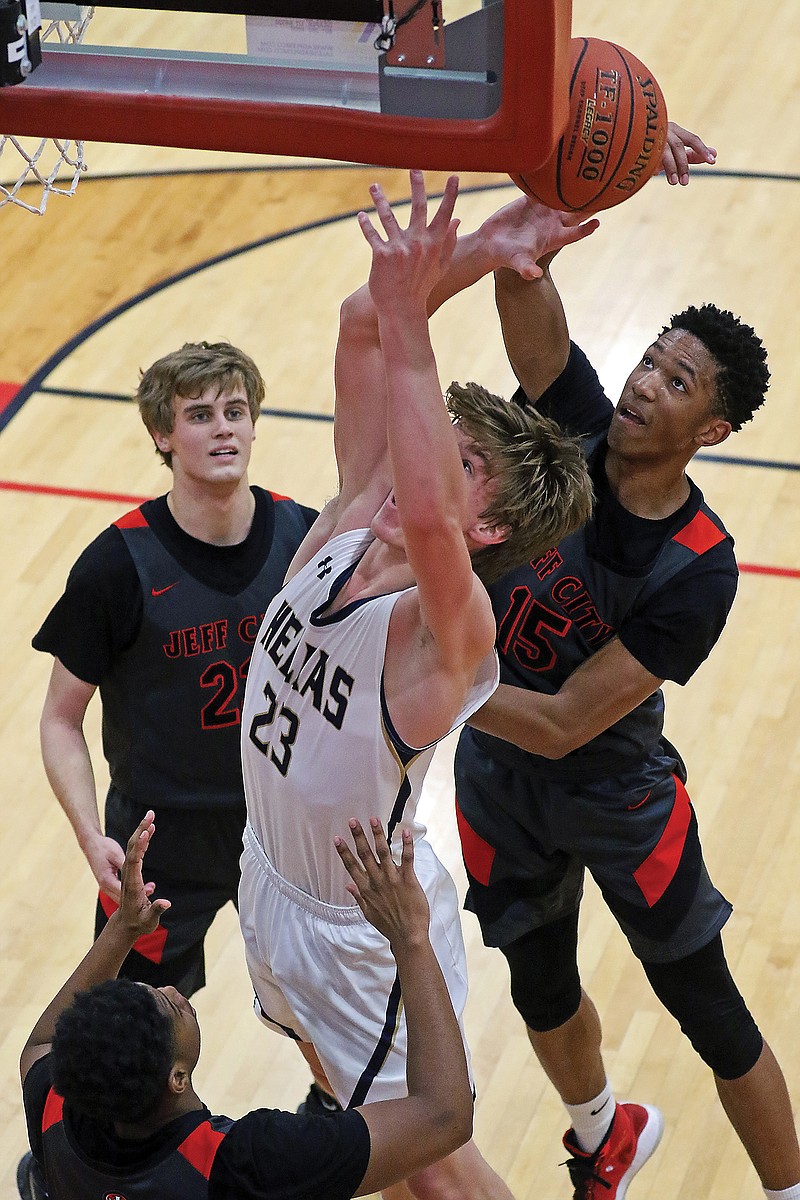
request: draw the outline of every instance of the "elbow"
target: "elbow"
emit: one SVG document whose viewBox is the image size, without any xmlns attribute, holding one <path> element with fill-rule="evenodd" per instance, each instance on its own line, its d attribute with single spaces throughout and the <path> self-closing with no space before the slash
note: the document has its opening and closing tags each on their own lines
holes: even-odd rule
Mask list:
<svg viewBox="0 0 800 1200">
<path fill-rule="evenodd" d="M 368 289 L 365 285 L 347 297 L 340 306 L 340 330 L 353 337 L 361 335 L 377 333 L 377 314 Z"/>
<path fill-rule="evenodd" d="M 464 1107 L 458 1123 L 456 1149 L 470 1141 L 473 1135 L 474 1107 L 474 1099 L 470 1091 L 469 1102 Z"/>
<path fill-rule="evenodd" d="M 554 761 L 560 760 L 579 747 L 583 743 L 571 735 L 569 731 L 556 727 L 549 727 L 543 730 L 539 730 L 520 740 L 521 747 L 529 753 Z"/>
<path fill-rule="evenodd" d="M 473 1134 L 474 1104 L 471 1091 L 467 1090 L 461 1099 L 462 1103 L 452 1103 L 441 1115 L 438 1127 L 442 1141 L 441 1157 L 454 1152 L 469 1141 Z"/>
</svg>

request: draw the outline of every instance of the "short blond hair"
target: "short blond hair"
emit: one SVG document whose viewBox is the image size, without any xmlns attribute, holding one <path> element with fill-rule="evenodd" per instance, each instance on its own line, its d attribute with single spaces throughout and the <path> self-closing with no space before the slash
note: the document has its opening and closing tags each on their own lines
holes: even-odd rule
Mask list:
<svg viewBox="0 0 800 1200">
<path fill-rule="evenodd" d="M 218 394 L 234 386 L 241 386 L 245 393 L 252 421 L 257 420 L 265 394 L 265 384 L 258 367 L 249 355 L 228 342 L 210 343 L 204 341 L 199 343 L 187 343 L 156 361 L 142 373 L 136 396 L 141 417 L 150 434 L 170 435 L 174 427 L 175 417 L 174 400 L 176 396 L 195 398 L 212 386 L 218 386 Z M 160 451 L 156 445 L 156 452 L 171 469 L 172 453 Z"/>
<path fill-rule="evenodd" d="M 472 557 L 474 570 L 485 584 L 493 582 L 508 571 L 540 555 L 584 524 L 592 512 L 593 490 L 580 441 L 563 433 L 557 423 L 534 410 L 505 400 L 475 383 L 460 384 L 453 382 L 444 397 L 453 421 L 472 439 L 485 465 L 487 479 L 491 480 L 491 500 L 480 519 L 497 528 L 508 527 L 510 535 L 501 542 L 480 548 Z"/>
</svg>

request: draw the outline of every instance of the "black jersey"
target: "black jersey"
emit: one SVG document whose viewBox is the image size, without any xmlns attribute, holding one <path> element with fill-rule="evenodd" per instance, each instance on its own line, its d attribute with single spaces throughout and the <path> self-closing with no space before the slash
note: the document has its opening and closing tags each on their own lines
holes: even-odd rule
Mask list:
<svg viewBox="0 0 800 1200">
<path fill-rule="evenodd" d="M 237 547 L 213 546 L 190 537 L 171 519 L 165 497 L 150 501 L 121 518 L 83 553 L 71 572 L 65 592 L 34 639 L 34 648 L 55 654 L 74 675 L 99 686 L 103 705 L 103 741 L 113 786 L 132 801 L 157 807 L 204 808 L 240 806 L 243 799 L 239 750 L 240 706 L 251 648 L 265 608 L 283 582 L 284 573 L 316 514 L 288 499 L 254 488 L 256 509 L 249 537 Z"/>
<path fill-rule="evenodd" d="M 102 1126 L 70 1110 L 50 1085 L 50 1060 L 48 1055 L 34 1064 L 25 1080 L 23 1094 L 31 1147 L 42 1166 L 51 1196 L 71 1200 L 233 1200 L 350 1200 L 363 1178 L 369 1162 L 370 1146 L 368 1129 L 360 1113 L 353 1110 L 328 1117 L 308 1117 L 267 1109 L 253 1111 L 239 1120 L 213 1115 L 205 1108 L 176 1119 L 147 1139 L 135 1141 L 118 1137 L 111 1126 Z"/>
<path fill-rule="evenodd" d="M 664 520 L 646 520 L 626 511 L 613 494 L 605 474 L 606 432 L 613 411 L 594 371 L 579 348 L 573 345 L 566 370 L 539 401 L 538 407 L 573 433 L 583 434 L 596 494 L 594 514 L 584 527 L 545 554 L 511 572 L 489 588 L 497 623 L 502 682 L 550 694 L 556 693 L 569 675 L 611 638 L 617 636 L 633 656 L 655 676 L 685 683 L 710 651 L 724 625 L 735 591 L 737 575 L 731 537 L 690 480 L 690 497 L 678 511 Z M 520 769 L 555 778 L 570 778 L 607 773 L 656 749 L 663 728 L 663 696 L 660 690 L 590 742 L 556 762 L 531 754 L 481 732 L 474 735 L 487 752 Z"/>
</svg>

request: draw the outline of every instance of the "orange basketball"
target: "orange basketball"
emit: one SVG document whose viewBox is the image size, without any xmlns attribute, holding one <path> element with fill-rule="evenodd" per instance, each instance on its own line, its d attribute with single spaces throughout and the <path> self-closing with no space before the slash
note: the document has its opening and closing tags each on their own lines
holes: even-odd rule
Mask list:
<svg viewBox="0 0 800 1200">
<path fill-rule="evenodd" d="M 572 38 L 569 122 L 549 161 L 537 169 L 510 176 L 523 191 L 552 208 L 594 212 L 614 206 L 634 195 L 661 166 L 668 121 L 663 93 L 651 72 L 629 50 L 597 38 Z"/>
</svg>

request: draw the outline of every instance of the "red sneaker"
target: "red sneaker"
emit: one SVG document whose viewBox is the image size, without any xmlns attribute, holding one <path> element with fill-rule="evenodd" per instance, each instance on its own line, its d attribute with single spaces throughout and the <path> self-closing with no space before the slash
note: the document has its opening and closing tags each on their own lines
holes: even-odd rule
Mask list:
<svg viewBox="0 0 800 1200">
<path fill-rule="evenodd" d="M 563 1144 L 572 1156 L 566 1163 L 574 1189 L 573 1200 L 624 1200 L 630 1181 L 651 1156 L 659 1144 L 663 1131 L 663 1117 L 659 1110 L 652 1106 L 626 1102 L 617 1104 L 613 1121 L 599 1148 L 591 1154 L 580 1149 L 572 1128 L 564 1135 Z"/>
</svg>

